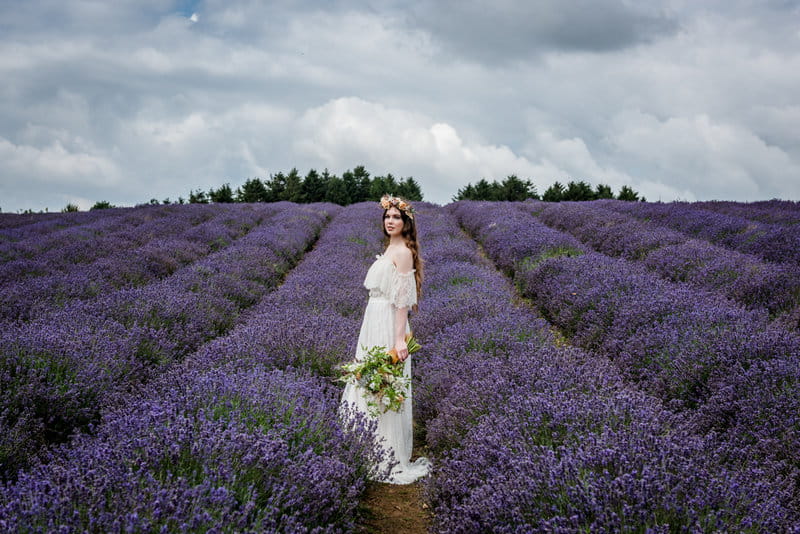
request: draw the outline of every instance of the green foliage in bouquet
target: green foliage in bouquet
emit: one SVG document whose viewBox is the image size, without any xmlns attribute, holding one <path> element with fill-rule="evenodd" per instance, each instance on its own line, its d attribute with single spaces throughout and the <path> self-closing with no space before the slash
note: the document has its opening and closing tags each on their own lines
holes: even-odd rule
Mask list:
<svg viewBox="0 0 800 534">
<path fill-rule="evenodd" d="M 364 391 L 364 395 L 370 415 L 376 416 L 389 410 L 400 411 L 408 391 L 409 381 L 403 374 L 404 362 L 400 360 L 394 348 L 388 350 L 382 346 L 376 346 L 368 349 L 364 347 L 366 353 L 363 360 L 346 363 L 341 366 L 342 375 L 339 381 L 360 386 Z M 421 347 L 410 332 L 406 337 L 406 342 L 409 354 L 417 352 Z"/>
</svg>

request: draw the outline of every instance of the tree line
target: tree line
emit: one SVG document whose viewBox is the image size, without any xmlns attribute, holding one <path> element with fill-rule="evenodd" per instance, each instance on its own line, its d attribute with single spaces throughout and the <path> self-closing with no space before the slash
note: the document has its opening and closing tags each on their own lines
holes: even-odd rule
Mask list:
<svg viewBox="0 0 800 534">
<path fill-rule="evenodd" d="M 500 183 L 496 180 L 489 182 L 485 179 L 478 180 L 474 185 L 470 183 L 459 190 L 452 200 L 523 201 L 529 198 L 551 202 L 568 201 L 584 201 L 614 198 L 627 201 L 646 201 L 646 199 L 627 185 L 622 186 L 617 195 L 613 194 L 611 187 L 605 184 L 599 184 L 594 188 L 588 183 L 582 180 L 578 181 L 570 181 L 565 185 L 557 181 L 547 188 L 540 198 L 535 185 L 529 180 L 523 180 L 514 175 L 510 175 Z"/>
<path fill-rule="evenodd" d="M 288 201 L 298 203 L 325 202 L 344 205 L 365 201 L 377 201 L 382 195 L 387 193 L 413 201 L 424 200 L 420 184 L 411 176 L 399 179 L 388 173 L 384 176 L 371 176 L 364 166 L 357 166 L 337 176 L 326 169 L 321 173 L 311 168 L 303 177 L 295 167 L 287 173 L 279 172 L 266 179 L 250 178 L 234 190 L 228 182 L 217 188 L 190 190 L 188 198 L 178 197 L 177 201 L 150 199 L 149 204 L 261 202 Z M 584 181 L 554 182 L 540 195 L 531 180 L 524 180 L 510 174 L 503 181 L 481 179 L 460 188 L 452 200 L 522 201 L 529 198 L 551 202 L 566 201 L 582 201 L 611 198 L 629 201 L 645 201 L 646 199 L 627 185 L 623 186 L 615 196 L 609 185 L 599 184 L 594 187 Z M 104 199 L 95 203 L 90 210 L 116 207 Z M 69 203 L 61 212 L 77 211 L 79 206 Z"/>
<path fill-rule="evenodd" d="M 187 202 L 192 203 L 223 202 L 264 202 L 287 201 L 298 203 L 327 202 L 344 205 L 371 200 L 379 200 L 382 195 L 389 193 L 409 200 L 418 201 L 422 200 L 423 196 L 419 183 L 412 177 L 397 179 L 391 174 L 371 177 L 369 172 L 362 166 L 358 166 L 351 170 L 344 172 L 341 177 L 331 174 L 327 169 L 320 173 L 312 169 L 302 177 L 295 167 L 287 173 L 279 172 L 264 180 L 256 178 L 249 179 L 241 186 L 234 189 L 227 183 L 216 189 L 191 191 Z"/>
</svg>

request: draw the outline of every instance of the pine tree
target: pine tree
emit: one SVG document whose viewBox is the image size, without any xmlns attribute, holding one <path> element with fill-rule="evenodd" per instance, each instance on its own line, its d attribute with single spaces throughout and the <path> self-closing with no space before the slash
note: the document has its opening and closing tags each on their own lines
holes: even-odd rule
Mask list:
<svg viewBox="0 0 800 534">
<path fill-rule="evenodd" d="M 571 180 L 568 184 L 562 195 L 562 200 L 569 201 L 585 201 L 594 199 L 594 193 L 590 185 L 582 180 L 577 182 Z"/>
<path fill-rule="evenodd" d="M 523 181 L 513 174 L 508 176 L 500 185 L 502 190 L 501 199 L 508 201 L 523 201 L 529 198 L 539 199 L 535 185 L 529 180 Z"/>
<path fill-rule="evenodd" d="M 322 202 L 325 200 L 326 184 L 316 170 L 311 169 L 305 177 L 301 185 L 302 196 L 305 200 L 305 202 L 313 203 L 314 202 Z"/>
<path fill-rule="evenodd" d="M 401 180 L 398 186 L 398 196 L 410 201 L 421 201 L 423 197 L 421 189 L 419 184 L 413 177 L 409 176 Z"/>
<path fill-rule="evenodd" d="M 264 182 L 257 178 L 253 178 L 247 180 L 241 187 L 237 188 L 236 195 L 236 201 L 239 202 L 251 203 L 260 202 L 267 202 L 268 196 L 268 192 Z"/>
<path fill-rule="evenodd" d="M 614 196 L 611 187 L 605 184 L 597 184 L 595 191 L 595 199 L 610 199 L 614 198 Z"/>
<path fill-rule="evenodd" d="M 630 201 L 635 201 L 639 200 L 639 196 L 630 186 L 624 185 L 620 190 L 617 196 L 617 200 Z"/>
<path fill-rule="evenodd" d="M 286 177 L 284 190 L 280 199 L 292 202 L 300 203 L 304 201 L 302 194 L 302 179 L 299 175 L 297 168 L 292 168 Z"/>
<path fill-rule="evenodd" d="M 542 197 L 542 201 L 553 202 L 558 202 L 563 200 L 564 192 L 565 190 L 563 185 L 558 181 L 556 181 L 546 190 Z"/>
<path fill-rule="evenodd" d="M 218 190 L 211 189 L 208 194 L 210 201 L 216 203 L 230 203 L 234 202 L 234 198 L 232 189 L 228 183 L 221 185 Z"/>
</svg>

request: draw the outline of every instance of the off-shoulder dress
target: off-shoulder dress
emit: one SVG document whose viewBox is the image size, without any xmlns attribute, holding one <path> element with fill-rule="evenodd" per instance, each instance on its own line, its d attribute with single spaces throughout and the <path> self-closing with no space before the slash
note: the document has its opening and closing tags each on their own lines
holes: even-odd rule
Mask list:
<svg viewBox="0 0 800 534">
<path fill-rule="evenodd" d="M 369 269 L 363 285 L 369 290 L 369 297 L 361 327 L 355 355 L 355 360 L 362 360 L 366 349 L 377 346 L 394 347 L 394 335 L 395 315 L 398 308 L 411 308 L 417 301 L 416 283 L 413 270 L 407 273 L 400 273 L 390 258 L 380 254 Z M 397 464 L 388 478 L 382 481 L 397 484 L 409 484 L 428 474 L 430 467 L 429 461 L 423 457 L 411 462 L 413 442 L 412 421 L 412 388 L 409 384 L 408 393 L 399 412 L 390 410 L 377 416 L 377 426 L 376 437 L 383 447 L 391 451 Z M 347 405 L 370 418 L 361 386 L 347 383 L 342 396 L 341 406 Z M 404 373 L 410 384 L 411 370 L 411 355 L 405 360 Z M 405 332 L 409 331 L 408 320 Z"/>
</svg>

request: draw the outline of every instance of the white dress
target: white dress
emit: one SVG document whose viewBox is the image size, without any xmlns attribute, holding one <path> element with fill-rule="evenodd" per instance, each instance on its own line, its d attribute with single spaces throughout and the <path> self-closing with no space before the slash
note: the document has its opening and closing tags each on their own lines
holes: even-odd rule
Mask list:
<svg viewBox="0 0 800 534">
<path fill-rule="evenodd" d="M 417 301 L 416 284 L 413 270 L 408 273 L 399 273 L 391 260 L 380 254 L 368 271 L 364 283 L 369 292 L 369 297 L 360 331 L 355 357 L 359 362 L 365 354 L 365 350 L 377 346 L 382 346 L 388 349 L 394 347 L 394 329 L 396 308 L 413 306 Z M 411 356 L 405 360 L 404 374 L 409 380 L 408 393 L 399 412 L 389 410 L 378 415 L 376 437 L 383 447 L 392 451 L 397 465 L 393 468 L 389 478 L 380 481 L 396 484 L 409 484 L 428 474 L 431 465 L 426 457 L 410 462 L 413 444 L 412 419 Z M 368 417 L 374 417 L 369 415 L 363 388 L 353 384 L 346 384 L 340 406 L 349 406 Z M 381 470 L 389 466 L 381 464 Z M 408 321 L 405 330 L 409 331 Z"/>
</svg>

